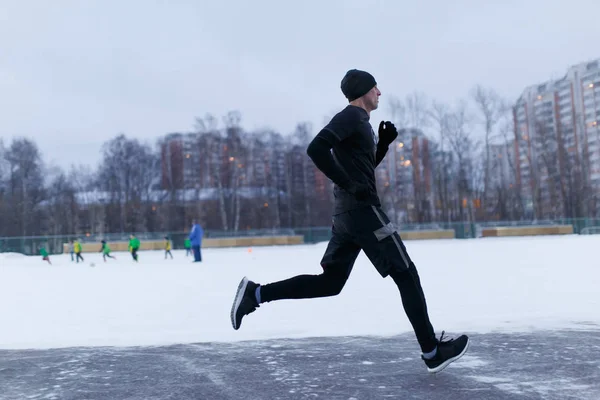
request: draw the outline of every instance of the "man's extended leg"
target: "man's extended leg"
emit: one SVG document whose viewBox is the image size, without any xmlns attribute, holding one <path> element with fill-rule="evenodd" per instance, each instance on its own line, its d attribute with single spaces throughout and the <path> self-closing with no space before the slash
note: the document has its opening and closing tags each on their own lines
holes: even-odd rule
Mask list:
<svg viewBox="0 0 600 400">
<path fill-rule="evenodd" d="M 437 345 L 434 329 L 429 319 L 426 301 L 415 265 L 411 261 L 409 267 L 404 270 L 391 269 L 389 274 L 396 284 L 400 292 L 404 310 L 412 326 L 423 353 L 427 354 L 434 350 Z"/>
<path fill-rule="evenodd" d="M 436 338 L 434 330 L 429 318 L 425 297 L 416 267 L 410 258 L 402 241 L 396 229 L 382 210 L 378 207 L 370 207 L 354 214 L 353 224 L 356 228 L 358 241 L 362 246 L 367 256 L 383 277 L 389 275 L 395 282 L 400 292 L 405 312 L 412 326 L 422 351 L 424 360 L 430 372 L 438 372 L 465 353 L 468 347 L 468 337 L 463 335 L 454 340 L 442 342 Z"/>
<path fill-rule="evenodd" d="M 316 298 L 334 296 L 340 293 L 346 282 L 353 267 L 355 261 L 361 249 L 356 245 L 340 235 L 336 234 L 335 229 L 321 262 L 323 273 L 316 275 L 301 275 L 262 286 L 243 278 L 239 285 L 231 311 L 231 318 L 233 329 L 239 329 L 243 317 L 256 309 L 261 303 L 285 299 L 297 299 Z"/>
</svg>

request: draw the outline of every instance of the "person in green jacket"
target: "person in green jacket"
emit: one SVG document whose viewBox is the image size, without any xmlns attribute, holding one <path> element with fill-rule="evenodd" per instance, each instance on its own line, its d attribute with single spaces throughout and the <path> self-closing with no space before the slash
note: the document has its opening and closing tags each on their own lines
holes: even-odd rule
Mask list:
<svg viewBox="0 0 600 400">
<path fill-rule="evenodd" d="M 49 255 L 44 246 L 41 246 L 40 250 L 40 254 L 41 254 L 43 258 L 42 259 L 43 261 L 47 261 L 51 266 L 52 264 L 49 258 Z"/>
<path fill-rule="evenodd" d="M 184 247 L 186 251 L 186 257 L 190 255 L 191 253 L 191 242 L 189 238 L 186 238 L 184 242 Z"/>
<path fill-rule="evenodd" d="M 139 250 L 140 246 L 140 242 L 138 238 L 135 235 L 131 234 L 130 236 L 129 249 L 132 255 L 132 257 L 137 263 L 138 261 L 138 256 L 137 251 Z"/>
<path fill-rule="evenodd" d="M 100 251 L 101 252 L 103 253 L 103 259 L 105 263 L 106 261 L 106 257 L 116 259 L 116 257 L 110 255 L 111 250 L 108 244 L 105 240 L 104 240 L 101 241 L 102 245 Z"/>
</svg>

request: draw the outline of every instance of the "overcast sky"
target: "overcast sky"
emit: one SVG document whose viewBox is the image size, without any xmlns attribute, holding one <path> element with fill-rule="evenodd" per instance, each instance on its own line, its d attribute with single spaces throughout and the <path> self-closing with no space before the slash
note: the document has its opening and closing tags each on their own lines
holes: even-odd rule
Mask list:
<svg viewBox="0 0 600 400">
<path fill-rule="evenodd" d="M 330 0 L 314 1 L 256 0 L 250 1 L 160 0 L 0 0 L 0 136 L 6 142 L 16 135 L 36 139 L 47 163 L 68 167 L 71 163 L 95 166 L 100 158 L 100 144 L 121 132 L 154 143 L 163 133 L 193 130 L 195 117 L 211 113 L 220 117 L 230 110 L 241 110 L 245 129 L 270 127 L 287 135 L 299 121 L 312 121 L 317 132 L 326 116 L 330 116 L 347 104 L 339 88 L 341 78 L 350 67 L 369 70 L 380 84 L 382 106 L 372 114 L 372 124 L 389 117 L 385 96 L 391 94 L 401 97 L 416 90 L 448 103 L 465 96 L 476 82 L 492 87 L 514 100 L 526 86 L 562 75 L 570 65 L 600 57 L 600 0 L 456 0 L 384 1 Z"/>
</svg>

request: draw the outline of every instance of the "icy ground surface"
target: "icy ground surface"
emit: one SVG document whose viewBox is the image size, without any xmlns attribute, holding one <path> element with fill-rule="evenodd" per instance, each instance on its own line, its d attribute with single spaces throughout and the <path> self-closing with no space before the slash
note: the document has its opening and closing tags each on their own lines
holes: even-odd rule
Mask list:
<svg viewBox="0 0 600 400">
<path fill-rule="evenodd" d="M 260 400 L 326 399 L 331 400 L 396 399 L 435 400 L 439 399 L 472 400 L 521 399 L 591 400 L 600 399 L 600 334 L 598 330 L 500 334 L 474 334 L 468 354 L 435 376 L 427 373 L 418 355 L 416 342 L 410 333 L 388 338 L 352 337 L 293 339 L 279 339 L 230 343 L 211 343 L 150 347 L 111 348 L 107 347 L 66 348 L 50 350 L 0 350 L 0 400 L 40 399 L 139 400 L 161 399 Z"/>
</svg>

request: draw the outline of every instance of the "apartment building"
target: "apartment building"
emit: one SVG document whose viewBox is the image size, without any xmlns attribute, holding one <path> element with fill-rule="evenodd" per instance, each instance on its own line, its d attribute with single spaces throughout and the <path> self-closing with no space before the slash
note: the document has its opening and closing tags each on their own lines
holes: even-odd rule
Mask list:
<svg viewBox="0 0 600 400">
<path fill-rule="evenodd" d="M 161 162 L 161 188 L 166 189 L 175 189 L 194 188 L 201 181 L 200 176 L 201 154 L 198 139 L 198 135 L 193 133 L 172 133 L 165 136 L 160 144 Z"/>
<path fill-rule="evenodd" d="M 500 188 L 512 188 L 515 183 L 515 175 L 514 170 L 516 166 L 515 159 L 515 140 L 511 140 L 506 143 L 492 144 L 491 143 L 489 148 L 490 154 L 490 180 L 489 184 L 492 190 Z"/>
<path fill-rule="evenodd" d="M 600 59 L 571 66 L 562 78 L 531 86 L 525 89 L 513 107 L 515 150 L 516 183 L 521 189 L 525 202 L 525 207 L 537 217 L 559 215 L 564 207 L 563 189 L 576 168 L 583 168 L 584 178 L 594 191 L 600 193 L 600 138 L 598 128 L 598 122 L 600 110 Z"/>
</svg>

